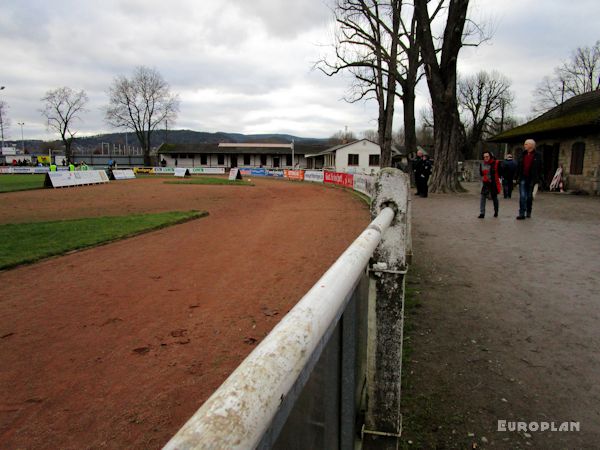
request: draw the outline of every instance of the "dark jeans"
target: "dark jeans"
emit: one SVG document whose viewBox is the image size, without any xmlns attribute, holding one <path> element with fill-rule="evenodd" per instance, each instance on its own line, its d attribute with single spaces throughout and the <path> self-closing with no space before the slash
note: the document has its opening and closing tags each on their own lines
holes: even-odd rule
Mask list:
<svg viewBox="0 0 600 450">
<path fill-rule="evenodd" d="M 502 183 L 503 187 L 503 192 L 504 198 L 511 198 L 513 189 L 513 179 L 503 179 Z"/>
<path fill-rule="evenodd" d="M 488 185 L 486 184 L 482 189 L 480 200 L 480 214 L 485 216 L 485 210 L 488 193 L 491 197 L 493 202 L 494 208 L 494 212 L 498 214 L 499 206 L 498 195 L 497 191 L 496 186 L 492 184 Z"/>
<path fill-rule="evenodd" d="M 532 211 L 533 191 L 534 183 L 529 179 L 521 179 L 519 182 L 519 216 L 523 217 L 527 214 L 529 217 Z"/>
<path fill-rule="evenodd" d="M 417 189 L 417 194 L 422 197 L 427 197 L 428 195 L 428 181 L 429 177 L 425 177 L 419 176 L 417 174 L 415 182 Z"/>
</svg>

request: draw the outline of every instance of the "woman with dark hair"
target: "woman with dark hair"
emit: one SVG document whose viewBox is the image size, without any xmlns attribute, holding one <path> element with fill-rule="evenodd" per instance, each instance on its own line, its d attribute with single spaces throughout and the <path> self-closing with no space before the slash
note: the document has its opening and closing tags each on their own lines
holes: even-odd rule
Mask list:
<svg viewBox="0 0 600 450">
<path fill-rule="evenodd" d="M 485 217 L 485 210 L 487 197 L 490 196 L 493 202 L 494 208 L 494 217 L 498 217 L 499 206 L 498 195 L 502 190 L 499 173 L 499 161 L 495 159 L 494 155 L 488 151 L 483 152 L 483 161 L 480 165 L 480 172 L 482 183 L 480 202 L 480 215 L 477 217 L 481 219 Z"/>
</svg>

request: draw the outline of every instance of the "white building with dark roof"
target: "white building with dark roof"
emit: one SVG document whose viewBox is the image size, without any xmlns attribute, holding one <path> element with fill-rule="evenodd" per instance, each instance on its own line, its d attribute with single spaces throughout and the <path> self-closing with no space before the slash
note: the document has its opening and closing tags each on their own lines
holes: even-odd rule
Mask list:
<svg viewBox="0 0 600 450">
<path fill-rule="evenodd" d="M 307 164 L 307 168 L 312 169 L 323 169 L 332 170 L 338 172 L 370 174 L 378 172 L 380 168 L 381 149 L 379 145 L 367 139 L 363 139 L 352 142 L 338 145 L 319 152 L 306 155 Z"/>
</svg>

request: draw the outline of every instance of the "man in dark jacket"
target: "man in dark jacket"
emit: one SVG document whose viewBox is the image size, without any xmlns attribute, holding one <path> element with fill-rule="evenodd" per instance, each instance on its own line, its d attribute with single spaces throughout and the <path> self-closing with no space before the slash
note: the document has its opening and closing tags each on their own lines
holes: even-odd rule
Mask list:
<svg viewBox="0 0 600 450">
<path fill-rule="evenodd" d="M 516 219 L 521 220 L 531 217 L 534 185 L 540 183 L 543 172 L 542 154 L 536 151 L 536 142 L 532 139 L 527 139 L 524 144 L 524 151 L 520 156 L 518 161 L 516 177 L 519 183 L 519 193 L 520 197 L 519 204 L 519 214 Z"/>
<path fill-rule="evenodd" d="M 511 198 L 512 194 L 514 180 L 517 168 L 517 162 L 513 160 L 513 155 L 509 153 L 506 157 L 505 161 L 501 164 L 501 174 L 502 178 L 503 194 L 505 199 Z"/>
<path fill-rule="evenodd" d="M 417 151 L 415 159 L 413 159 L 412 164 L 412 170 L 414 175 L 415 185 L 417 190 L 416 195 L 421 196 L 423 189 L 422 179 L 423 159 L 423 151 L 419 149 Z"/>
</svg>

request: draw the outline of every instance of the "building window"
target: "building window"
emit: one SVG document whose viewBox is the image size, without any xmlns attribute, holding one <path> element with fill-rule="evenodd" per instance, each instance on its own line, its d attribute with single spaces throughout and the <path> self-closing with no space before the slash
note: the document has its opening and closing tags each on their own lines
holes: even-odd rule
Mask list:
<svg viewBox="0 0 600 450">
<path fill-rule="evenodd" d="M 369 166 L 379 166 L 380 164 L 380 155 L 378 154 L 372 154 L 370 155 L 369 156 Z"/>
<path fill-rule="evenodd" d="M 278 157 L 273 157 L 273 167 L 276 168 L 280 167 L 280 158 Z"/>
<path fill-rule="evenodd" d="M 249 154 L 244 154 L 243 157 L 243 163 L 245 166 L 249 166 L 251 163 L 251 158 Z"/>
<path fill-rule="evenodd" d="M 585 149 L 585 143 L 581 142 L 577 142 L 572 145 L 571 154 L 570 174 L 575 175 L 581 175 L 583 172 L 584 159 Z"/>
<path fill-rule="evenodd" d="M 224 155 L 223 154 L 219 154 L 218 156 L 217 154 L 217 164 L 220 165 L 224 165 L 225 163 Z"/>
<path fill-rule="evenodd" d="M 267 164 L 267 155 L 261 155 L 260 158 L 260 162 L 261 166 L 266 166 Z"/>
<path fill-rule="evenodd" d="M 206 154 L 202 154 L 201 156 L 200 154 L 200 164 L 203 165 L 207 165 L 207 156 Z"/>
<path fill-rule="evenodd" d="M 359 155 L 357 154 L 348 154 L 348 166 L 358 166 L 359 164 Z"/>
<path fill-rule="evenodd" d="M 290 155 L 286 155 L 286 166 L 290 166 L 294 165 L 292 163 L 292 156 Z"/>
</svg>

